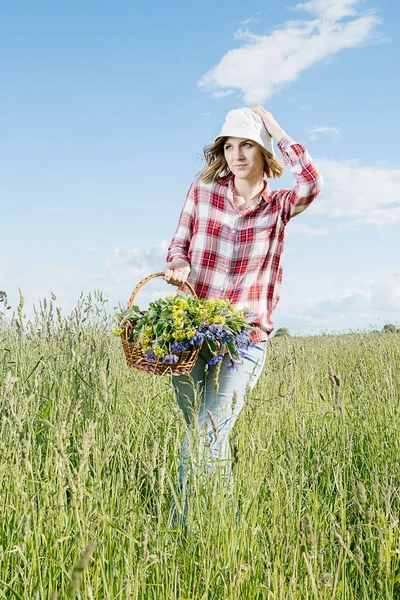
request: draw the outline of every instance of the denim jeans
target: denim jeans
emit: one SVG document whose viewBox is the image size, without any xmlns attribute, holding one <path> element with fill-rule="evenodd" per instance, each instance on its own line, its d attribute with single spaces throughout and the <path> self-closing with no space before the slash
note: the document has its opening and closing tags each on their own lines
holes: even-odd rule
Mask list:
<svg viewBox="0 0 400 600">
<path fill-rule="evenodd" d="M 244 404 L 246 393 L 254 387 L 262 372 L 266 356 L 266 342 L 263 341 L 248 349 L 247 354 L 238 370 L 227 370 L 230 363 L 229 353 L 225 355 L 222 361 L 217 365 L 206 365 L 211 355 L 205 343 L 201 349 L 198 358 L 190 375 L 173 376 L 172 381 L 179 405 L 183 412 L 188 428 L 183 444 L 180 464 L 179 483 L 182 491 L 187 475 L 188 467 L 195 448 L 193 437 L 194 430 L 198 433 L 198 446 L 196 454 L 206 467 L 208 472 L 213 473 L 217 465 L 223 468 L 225 478 L 230 479 L 231 459 L 229 436 Z"/>
</svg>

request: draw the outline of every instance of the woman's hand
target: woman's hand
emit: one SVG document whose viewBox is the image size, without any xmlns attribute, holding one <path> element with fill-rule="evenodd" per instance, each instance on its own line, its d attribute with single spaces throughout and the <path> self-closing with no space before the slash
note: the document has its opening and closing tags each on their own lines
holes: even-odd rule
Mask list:
<svg viewBox="0 0 400 600">
<path fill-rule="evenodd" d="M 164 280 L 171 284 L 179 286 L 183 285 L 186 281 L 189 275 L 191 268 L 187 262 L 182 259 L 176 259 L 171 262 L 167 263 L 164 269 Z"/>
<path fill-rule="evenodd" d="M 260 116 L 268 133 L 274 138 L 278 141 L 282 138 L 287 135 L 285 131 L 281 128 L 275 119 L 270 112 L 266 111 L 263 107 L 257 106 L 250 109 L 255 113 Z"/>
</svg>

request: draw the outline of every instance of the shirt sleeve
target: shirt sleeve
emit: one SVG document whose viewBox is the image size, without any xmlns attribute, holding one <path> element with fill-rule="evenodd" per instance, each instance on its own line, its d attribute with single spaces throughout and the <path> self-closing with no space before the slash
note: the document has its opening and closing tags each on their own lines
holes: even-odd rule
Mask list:
<svg viewBox="0 0 400 600">
<path fill-rule="evenodd" d="M 170 262 L 176 259 L 181 259 L 185 261 L 190 265 L 188 253 L 190 242 L 193 232 L 195 220 L 195 180 L 191 185 L 189 190 L 181 213 L 176 231 L 168 250 L 166 262 Z"/>
<path fill-rule="evenodd" d="M 293 217 L 301 213 L 315 200 L 322 188 L 323 184 L 323 178 L 310 155 L 306 147 L 297 143 L 288 136 L 284 136 L 278 143 L 278 147 L 280 148 L 285 166 L 289 167 L 296 179 L 296 184 L 294 188 L 290 190 L 282 189 L 278 191 L 282 208 L 283 219 L 285 224 Z"/>
</svg>

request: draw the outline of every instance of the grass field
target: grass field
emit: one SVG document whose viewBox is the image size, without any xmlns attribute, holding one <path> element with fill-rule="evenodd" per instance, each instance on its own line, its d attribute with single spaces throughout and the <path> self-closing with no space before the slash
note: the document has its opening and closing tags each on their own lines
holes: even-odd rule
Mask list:
<svg viewBox="0 0 400 600">
<path fill-rule="evenodd" d="M 22 304 L 8 323 L 1 326 L 0 357 L 0 598 L 43 599 L 203 599 L 400 599 L 400 335 L 379 333 L 275 339 L 269 345 L 265 371 L 247 401 L 233 434 L 235 486 L 233 499 L 224 500 L 218 476 L 205 487 L 197 478 L 185 528 L 171 526 L 171 504 L 174 496 L 179 511 L 182 502 L 177 489 L 177 471 L 184 426 L 169 380 L 128 370 L 118 339 L 109 335 L 110 325 L 99 296 L 82 300 L 73 315 L 64 318 L 51 303 L 42 303 L 33 322 L 24 321 Z"/>
</svg>

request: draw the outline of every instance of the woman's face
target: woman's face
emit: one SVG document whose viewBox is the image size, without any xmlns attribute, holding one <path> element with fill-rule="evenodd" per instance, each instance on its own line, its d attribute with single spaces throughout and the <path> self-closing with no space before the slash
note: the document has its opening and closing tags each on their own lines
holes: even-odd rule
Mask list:
<svg viewBox="0 0 400 600">
<path fill-rule="evenodd" d="M 229 137 L 224 144 L 224 153 L 225 159 L 230 170 L 238 179 L 252 179 L 258 177 L 263 177 L 264 169 L 264 157 L 261 151 L 253 141 L 234 137 Z"/>
</svg>

